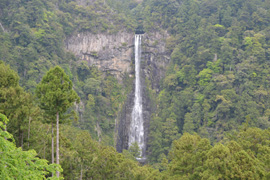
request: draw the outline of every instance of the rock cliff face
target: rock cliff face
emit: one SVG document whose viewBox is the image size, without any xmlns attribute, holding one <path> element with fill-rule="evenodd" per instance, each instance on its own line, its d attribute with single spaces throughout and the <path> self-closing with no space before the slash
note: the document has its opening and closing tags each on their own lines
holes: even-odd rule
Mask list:
<svg viewBox="0 0 270 180">
<path fill-rule="evenodd" d="M 76 2 L 78 5 L 85 6 L 93 4 L 95 1 L 96 0 L 76 0 Z"/>
<path fill-rule="evenodd" d="M 143 73 L 151 83 L 151 87 L 149 87 L 157 92 L 159 91 L 160 84 L 160 80 L 164 77 L 167 65 L 169 64 L 170 59 L 170 55 L 166 50 L 165 45 L 166 47 L 166 40 L 169 36 L 166 32 L 160 33 L 162 32 L 157 32 L 149 34 L 145 34 L 143 38 L 143 46 L 142 57 L 143 65 L 142 67 Z"/>
<path fill-rule="evenodd" d="M 117 77 L 120 82 L 122 81 L 122 76 L 125 72 L 131 75 L 134 75 L 134 70 L 132 64 L 134 64 L 134 33 L 120 32 L 114 35 L 106 34 L 100 34 L 82 33 L 74 35 L 66 40 L 66 46 L 67 50 L 71 51 L 77 56 L 80 61 L 87 61 L 89 66 L 96 65 L 101 71 L 109 71 Z M 149 94 L 149 90 L 151 89 L 158 93 L 160 85 L 160 81 L 163 77 L 167 66 L 169 62 L 169 56 L 165 49 L 166 40 L 169 35 L 165 32 L 156 32 L 152 33 L 144 34 L 142 40 L 141 72 L 141 77 L 143 108 L 145 142 L 148 143 L 148 133 L 151 116 L 154 110 Z M 116 147 L 119 152 L 128 148 L 128 137 L 131 119 L 131 115 L 134 103 L 134 82 L 133 85 L 133 90 L 128 94 L 127 99 L 118 116 L 116 125 L 117 143 Z"/>
<path fill-rule="evenodd" d="M 122 80 L 121 79 L 122 74 L 126 72 L 130 73 L 132 69 L 130 65 L 133 51 L 134 44 L 133 43 L 134 33 L 121 32 L 112 35 L 108 34 L 101 34 L 83 33 L 77 34 L 71 37 L 66 40 L 66 49 L 73 52 L 77 56 L 79 60 L 87 61 L 89 66 L 93 65 L 97 66 L 100 70 L 105 71 L 110 71 L 110 73 L 115 75 L 118 79 Z"/>
</svg>

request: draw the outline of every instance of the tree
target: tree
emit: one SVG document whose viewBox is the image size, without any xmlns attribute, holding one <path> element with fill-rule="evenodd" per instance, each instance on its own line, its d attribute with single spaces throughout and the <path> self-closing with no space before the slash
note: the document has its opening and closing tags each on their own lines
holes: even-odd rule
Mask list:
<svg viewBox="0 0 270 180">
<path fill-rule="evenodd" d="M 62 171 L 59 165 L 52 164 L 48 165 L 47 160 L 36 157 L 37 153 L 33 150 L 26 151 L 22 151 L 22 149 L 15 146 L 15 143 L 12 135 L 6 131 L 6 125 L 9 121 L 6 116 L 0 113 L 0 153 L 1 151 L 0 157 L 1 161 L 0 162 L 0 179 L 21 179 L 30 180 L 47 179 L 46 175 L 57 170 Z M 57 177 L 52 179 L 58 179 Z"/>
<path fill-rule="evenodd" d="M 45 112 L 51 116 L 56 116 L 56 164 L 59 164 L 59 117 L 62 117 L 63 115 L 74 102 L 78 102 L 79 98 L 77 94 L 72 88 L 72 82 L 69 78 L 65 73 L 63 69 L 58 66 L 54 68 L 50 69 L 47 73 L 42 79 L 42 81 L 38 84 L 36 92 L 37 96 L 40 100 L 40 107 L 45 110 Z M 60 174 L 59 171 L 56 172 L 58 178 Z"/>
<path fill-rule="evenodd" d="M 263 179 L 265 175 L 262 164 L 258 160 L 255 156 L 250 155 L 250 152 L 244 151 L 240 145 L 234 141 L 230 141 L 227 146 L 220 144 L 215 145 L 207 154 L 207 159 L 204 164 L 205 169 L 201 175 L 201 179 L 222 179 L 220 178 L 229 179 L 234 179 L 238 180 L 243 179 Z"/>
<path fill-rule="evenodd" d="M 133 142 L 129 148 L 129 152 L 133 155 L 132 156 L 136 158 L 140 158 L 141 156 L 140 157 L 141 151 L 137 142 L 134 142 L 134 144 Z"/>
<path fill-rule="evenodd" d="M 178 128 L 176 124 L 176 118 L 174 113 L 172 113 L 169 118 L 167 118 L 165 122 L 164 122 L 162 126 L 163 136 L 163 140 L 162 144 L 164 148 L 165 152 L 165 154 L 168 154 L 169 148 L 171 145 L 172 141 L 177 139 L 178 132 Z"/>
<path fill-rule="evenodd" d="M 194 123 L 192 118 L 192 114 L 190 113 L 186 113 L 184 122 L 183 131 L 183 132 L 192 133 L 193 133 L 195 128 Z"/>
<path fill-rule="evenodd" d="M 19 86 L 19 77 L 16 72 L 14 72 L 11 68 L 0 61 L 0 72 L 2 72 L 0 75 L 0 112 L 7 116 L 10 120 L 10 122 L 7 128 L 14 136 L 15 140 L 17 141 L 17 145 L 21 146 L 23 148 L 24 133 L 25 134 L 27 134 L 22 131 L 27 129 L 24 127 L 30 114 L 30 109 L 33 107 L 31 101 L 31 96 L 30 94 L 25 92 L 22 87 Z"/>
<path fill-rule="evenodd" d="M 61 139 L 63 139 L 63 143 L 59 144 L 61 145 L 62 154 L 61 152 L 61 166 L 64 170 L 62 174 L 65 178 L 66 179 L 88 179 L 87 174 L 91 168 L 91 164 L 93 160 L 98 152 L 98 142 L 94 141 L 90 135 L 90 133 L 79 129 L 69 125 L 62 125 L 60 128 Z"/>
<path fill-rule="evenodd" d="M 264 164 L 264 168 L 270 177 L 270 171 L 269 173 L 270 165 L 270 144 L 269 140 L 270 134 L 270 128 L 263 130 L 262 130 L 258 128 L 249 128 L 247 129 L 243 127 L 240 131 L 235 137 L 232 137 L 229 139 L 237 141 L 237 143 L 243 147 L 243 149 L 251 154 L 257 158 L 260 162 Z"/>
<path fill-rule="evenodd" d="M 204 163 L 206 159 L 206 155 L 207 153 L 211 148 L 210 142 L 208 139 L 202 138 L 196 134 L 195 135 L 191 135 L 188 133 L 184 133 L 182 137 L 180 139 L 173 142 L 172 148 L 169 154 L 171 161 L 169 165 L 169 173 L 175 177 L 175 179 L 199 179 L 199 175 L 202 171 L 201 167 Z"/>
<path fill-rule="evenodd" d="M 153 162 L 157 162 L 159 158 L 160 154 L 162 154 L 163 151 L 162 146 L 162 119 L 159 117 L 154 117 L 151 124 L 150 125 L 150 132 L 148 138 L 149 138 L 148 142 L 149 146 L 148 153 L 149 154 L 148 157 L 149 161 L 153 163 Z"/>
</svg>

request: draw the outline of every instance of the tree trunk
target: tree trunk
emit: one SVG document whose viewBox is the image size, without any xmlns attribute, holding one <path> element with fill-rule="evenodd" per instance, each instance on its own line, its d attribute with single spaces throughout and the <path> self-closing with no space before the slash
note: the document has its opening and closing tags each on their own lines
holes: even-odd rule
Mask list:
<svg viewBox="0 0 270 180">
<path fill-rule="evenodd" d="M 81 169 L 80 176 L 80 180 L 82 180 L 83 174 L 83 165 L 81 163 Z"/>
<path fill-rule="evenodd" d="M 46 150 L 45 152 L 46 148 L 45 140 L 44 142 L 43 155 L 43 159 L 47 158 L 46 157 Z M 53 177 L 53 174 L 52 175 Z"/>
<path fill-rule="evenodd" d="M 23 136 L 21 128 L 21 126 L 19 126 L 19 135 L 18 144 L 22 149 L 23 151 L 23 137 L 22 139 Z"/>
<path fill-rule="evenodd" d="M 27 139 L 28 143 L 28 148 L 29 150 L 29 145 L 30 133 L 30 129 L 31 117 L 29 117 L 28 131 L 28 135 Z"/>
<path fill-rule="evenodd" d="M 57 112 L 56 118 L 57 116 L 56 121 L 56 132 L 57 130 L 56 139 L 56 164 L 60 165 L 59 164 L 59 112 Z M 56 171 L 56 174 L 59 179 L 60 173 L 59 171 L 58 171 Z"/>
<path fill-rule="evenodd" d="M 4 130 L 5 131 L 7 131 L 7 127 L 5 123 L 3 123 L 5 127 Z M 5 140 L 7 140 L 7 137 L 5 137 Z"/>
<path fill-rule="evenodd" d="M 51 128 L 51 137 L 52 135 L 51 139 L 52 137 L 51 141 L 52 155 L 52 163 L 54 163 L 54 134 L 53 127 L 53 123 L 52 121 Z M 53 178 L 53 173 L 52 176 Z"/>
<path fill-rule="evenodd" d="M 51 128 L 51 137 L 52 135 L 51 139 L 52 138 L 51 142 L 52 140 L 51 144 L 52 152 L 52 163 L 54 163 L 54 134 L 53 127 L 53 123 L 52 121 Z"/>
<path fill-rule="evenodd" d="M 23 151 L 23 131 L 21 131 L 21 147 Z"/>
<path fill-rule="evenodd" d="M 3 32 L 6 32 L 4 28 L 0 22 L 0 27 L 2 28 Z"/>
</svg>

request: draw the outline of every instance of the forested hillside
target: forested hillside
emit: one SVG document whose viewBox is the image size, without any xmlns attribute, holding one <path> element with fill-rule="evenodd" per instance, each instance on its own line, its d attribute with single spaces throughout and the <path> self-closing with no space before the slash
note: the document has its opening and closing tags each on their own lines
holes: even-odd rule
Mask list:
<svg viewBox="0 0 270 180">
<path fill-rule="evenodd" d="M 64 179 L 240 179 L 270 179 L 270 93 L 270 2 L 263 0 L 146 0 L 14 0 L 0 0 L 0 179 L 36 179 L 51 178 L 56 179 L 57 170 Z M 75 55 L 65 49 L 65 40 L 74 34 L 88 32 L 95 34 L 115 34 L 122 30 L 129 32 L 152 32 L 165 31 L 169 35 L 166 41 L 166 50 L 171 58 L 158 90 L 154 91 L 148 86 L 154 111 L 151 117 L 147 149 L 147 165 L 140 165 L 135 158 L 139 156 L 137 144 L 119 154 L 115 149 L 116 130 L 115 121 L 133 87 L 134 77 L 125 74 L 121 82 L 108 71 L 101 71 L 95 66 L 90 66 L 84 61 L 79 61 Z M 60 149 L 60 168 L 56 163 L 57 149 Z M 56 122 L 59 117 L 59 137 Z M 46 86 L 53 81 L 58 82 L 51 86 Z M 55 149 L 58 138 L 60 147 Z M 53 79 L 61 74 L 62 79 Z"/>
<path fill-rule="evenodd" d="M 157 98 L 157 111 L 153 118 L 150 134 L 150 142 L 149 151 L 151 160 L 156 161 L 162 153 L 168 154 L 172 141 L 178 138 L 185 132 L 192 133 L 196 132 L 201 136 L 210 139 L 212 143 L 221 141 L 228 132 L 232 132 L 245 122 L 252 126 L 264 129 L 268 128 L 270 124 L 269 119 L 270 108 L 269 103 L 269 70 L 269 47 L 270 43 L 269 24 L 269 9 L 270 5 L 268 1 L 255 0 L 249 1 L 221 1 L 217 0 L 197 1 L 155 1 L 145 2 L 143 13 L 149 15 L 145 17 L 144 27 L 151 31 L 158 23 L 160 28 L 166 28 L 172 36 L 167 41 L 167 50 L 171 52 L 171 62 L 168 68 L 166 76 L 162 82 L 163 86 Z"/>
</svg>

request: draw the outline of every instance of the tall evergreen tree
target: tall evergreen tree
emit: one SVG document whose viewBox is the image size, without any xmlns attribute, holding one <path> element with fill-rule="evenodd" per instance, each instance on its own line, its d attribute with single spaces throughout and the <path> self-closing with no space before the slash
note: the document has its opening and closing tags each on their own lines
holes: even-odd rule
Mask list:
<svg viewBox="0 0 270 180">
<path fill-rule="evenodd" d="M 14 71 L 7 65 L 1 61 L 0 62 L 0 113 L 2 113 L 7 116 L 10 120 L 10 122 L 8 126 L 7 127 L 8 131 L 12 133 L 13 134 L 18 146 L 20 146 L 23 148 L 24 139 L 24 135 L 26 135 L 26 132 L 23 132 L 26 130 L 25 125 L 28 118 L 30 114 L 30 109 L 33 107 L 31 101 L 31 96 L 30 94 L 25 92 L 21 86 L 20 88 L 19 81 L 19 77 L 15 71 Z"/>
<path fill-rule="evenodd" d="M 56 164 L 59 164 L 59 117 L 62 117 L 63 115 L 74 102 L 79 101 L 79 98 L 77 94 L 72 88 L 72 82 L 69 78 L 65 73 L 63 69 L 58 66 L 54 68 L 50 69 L 39 84 L 38 84 L 36 92 L 37 95 L 40 100 L 40 105 L 42 109 L 44 109 L 47 114 L 51 116 L 56 116 Z M 58 178 L 60 174 L 58 170 L 56 173 Z"/>
</svg>

